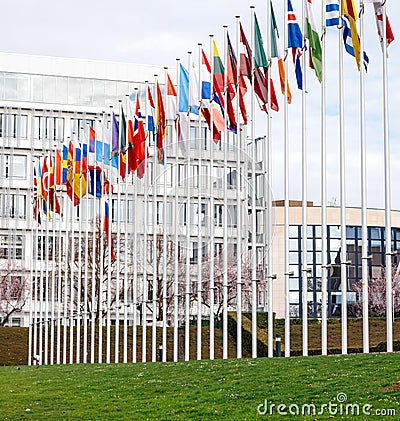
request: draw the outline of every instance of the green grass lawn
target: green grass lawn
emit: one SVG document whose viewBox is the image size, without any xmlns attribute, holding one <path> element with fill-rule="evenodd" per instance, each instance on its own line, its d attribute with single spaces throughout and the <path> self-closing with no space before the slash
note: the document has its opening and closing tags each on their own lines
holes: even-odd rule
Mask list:
<svg viewBox="0 0 400 421">
<path fill-rule="evenodd" d="M 279 419 L 286 418 L 310 420 L 319 420 L 333 418 L 326 408 L 324 415 L 283 417 L 277 413 L 277 407 L 273 407 L 273 415 L 258 415 L 257 408 L 263 411 L 267 399 L 269 411 L 272 404 L 294 405 L 315 404 L 317 412 L 322 405 L 335 404 L 339 393 L 346 394 L 347 400 L 344 404 L 358 404 L 362 412 L 362 405 L 369 404 L 372 416 L 360 415 L 354 419 L 377 419 L 376 410 L 394 409 L 398 415 L 391 417 L 379 417 L 379 419 L 400 419 L 400 354 L 347 355 L 346 356 L 244 359 L 240 360 L 196 361 L 176 363 L 140 363 L 134 364 L 0 367 L 0 420 L 16 420 L 20 419 L 43 420 L 225 420 Z M 348 419 L 344 412 L 342 416 L 336 415 L 335 419 Z M 296 411 L 296 406 L 291 406 L 292 413 Z"/>
</svg>

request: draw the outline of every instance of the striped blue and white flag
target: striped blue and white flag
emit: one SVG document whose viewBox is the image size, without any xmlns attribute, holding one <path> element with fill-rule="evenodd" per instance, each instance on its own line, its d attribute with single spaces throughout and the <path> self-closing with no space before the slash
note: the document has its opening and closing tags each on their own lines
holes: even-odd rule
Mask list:
<svg viewBox="0 0 400 421">
<path fill-rule="evenodd" d="M 339 18 L 340 14 L 339 11 L 340 7 L 339 4 L 339 0 L 326 0 L 326 26 L 335 26 L 339 25 Z"/>
<path fill-rule="evenodd" d="M 343 29 L 343 39 L 345 48 L 348 53 L 354 57 L 355 57 L 355 55 L 350 27 L 350 23 L 347 16 L 343 14 L 342 19 L 344 28 Z M 366 71 L 369 63 L 369 59 L 367 55 L 364 50 L 363 57 L 364 66 Z"/>
</svg>

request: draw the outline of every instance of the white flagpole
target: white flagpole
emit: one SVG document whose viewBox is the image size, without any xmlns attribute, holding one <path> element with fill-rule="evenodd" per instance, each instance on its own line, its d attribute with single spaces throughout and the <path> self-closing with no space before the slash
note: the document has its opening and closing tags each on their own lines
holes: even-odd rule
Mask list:
<svg viewBox="0 0 400 421">
<path fill-rule="evenodd" d="M 191 293 L 190 276 L 190 242 L 191 220 L 191 202 L 190 197 L 191 193 L 190 186 L 190 176 L 191 162 L 190 157 L 191 149 L 190 126 L 191 122 L 190 117 L 190 105 L 189 103 L 188 116 L 187 138 L 188 140 L 187 144 L 186 169 L 187 198 L 186 196 L 186 260 L 185 264 L 186 268 L 185 275 L 185 362 L 190 359 L 190 302 Z M 191 63 L 191 52 L 188 52 L 188 62 L 189 84 L 189 93 L 188 97 L 190 98 L 190 85 Z"/>
<path fill-rule="evenodd" d="M 285 100 L 284 111 L 284 186 L 284 284 L 285 306 L 285 340 L 284 345 L 285 353 L 285 357 L 290 357 L 290 342 L 291 338 L 290 333 L 290 277 L 291 275 L 289 265 L 289 167 L 289 144 L 288 121 L 288 108 L 287 103 Z M 285 48 L 289 48 L 287 39 L 285 43 Z M 285 36 L 287 36 L 288 29 L 285 27 Z M 304 44 L 304 37 L 303 42 Z"/>
<path fill-rule="evenodd" d="M 128 253 L 128 221 L 129 213 L 128 202 L 129 204 L 128 195 L 128 162 L 127 143 L 125 146 L 125 178 L 123 186 L 125 202 L 124 215 L 124 267 L 123 290 L 123 312 L 124 316 L 123 327 L 123 363 L 128 363 L 128 261 L 127 257 Z M 120 118 L 119 129 L 119 153 L 118 157 L 119 161 L 119 171 L 118 178 L 120 177 L 121 163 L 122 158 L 121 155 L 122 151 L 121 147 L 122 129 L 121 125 L 122 117 L 122 104 L 119 100 L 119 114 Z M 136 336 L 137 332 L 135 322 L 133 325 L 133 332 L 132 340 L 135 345 L 134 349 L 135 353 L 132 357 L 133 362 L 136 362 Z M 129 95 L 126 95 L 126 109 L 128 109 L 129 103 Z M 134 299 L 133 301 L 133 309 L 135 315 L 136 313 L 136 304 Z M 120 237 L 116 240 L 120 251 Z M 117 273 L 119 273 L 119 260 L 117 257 L 117 264 L 118 266 Z M 117 236 L 120 235 L 120 227 Z M 134 233 L 136 233 L 136 229 L 134 226 Z M 127 138 L 126 133 L 124 133 L 126 140 Z"/>
<path fill-rule="evenodd" d="M 147 261 L 148 219 L 148 187 L 149 176 L 151 181 L 151 172 L 146 170 L 146 174 L 144 178 L 144 225 L 143 268 L 142 293 L 142 304 L 141 302 L 142 310 L 142 362 L 146 362 L 146 353 L 147 333 L 147 329 L 146 325 L 147 321 L 147 297 L 148 293 L 147 266 Z M 148 81 L 145 81 L 146 97 L 147 99 L 148 95 L 148 88 L 149 86 Z M 145 153 L 145 166 L 147 166 L 147 156 Z M 145 114 L 147 118 L 147 100 L 146 103 Z M 151 131 L 147 130 L 149 138 L 150 136 L 150 132 Z"/>
<path fill-rule="evenodd" d="M 211 73 L 210 80 L 211 86 L 210 90 L 211 94 L 210 107 L 210 135 L 212 140 L 210 143 L 210 183 L 209 187 L 210 191 L 210 221 L 211 219 L 210 228 L 210 243 L 209 274 L 210 284 L 209 288 L 210 298 L 210 354 L 210 360 L 215 359 L 215 328 L 214 307 L 215 303 L 214 262 L 215 249 L 214 232 L 215 223 L 213 215 L 214 215 L 214 152 L 215 144 L 214 146 L 213 111 L 213 95 L 214 90 L 213 85 L 214 61 L 213 46 L 213 35 L 210 35 L 210 61 Z"/>
<path fill-rule="evenodd" d="M 62 255 L 61 251 L 63 247 L 62 223 L 64 219 L 63 214 L 66 204 L 64 200 L 63 192 L 61 187 L 60 191 L 61 193 L 60 198 L 61 214 L 58 223 L 58 270 L 57 293 L 57 344 L 56 363 L 60 365 L 61 351 L 61 330 L 62 308 Z M 63 176 L 63 165 L 61 168 L 61 180 Z"/>
<path fill-rule="evenodd" d="M 69 226 L 71 207 L 71 203 L 66 200 L 66 204 L 65 229 L 65 247 L 64 282 L 64 307 L 63 320 L 64 324 L 63 333 L 63 364 L 67 364 L 67 346 L 68 324 L 68 283 L 69 261 L 69 251 L 70 247 L 69 242 Z M 69 141 L 68 143 L 68 158 L 69 156 Z M 73 170 L 72 168 L 68 168 L 68 172 Z"/>
<path fill-rule="evenodd" d="M 111 186 L 109 189 L 107 201 L 108 201 L 109 216 L 107 222 L 108 226 L 106 236 L 107 234 L 107 276 L 106 309 L 106 363 L 110 365 L 111 359 L 111 296 L 112 292 L 111 287 L 111 276 L 112 232 L 112 199 Z M 104 162 L 108 162 L 109 171 L 108 172 L 109 183 L 112 184 L 111 145 L 111 133 L 107 129 L 107 116 L 105 112 L 103 115 L 103 133 L 106 131 L 105 136 L 103 135 L 103 158 Z M 104 151 L 104 143 L 109 142 L 109 147 L 110 155 L 105 156 Z"/>
<path fill-rule="evenodd" d="M 237 278 L 236 282 L 237 294 L 237 333 L 237 358 L 242 358 L 242 278 L 242 213 L 241 190 L 242 181 L 241 178 L 241 166 L 242 146 L 241 141 L 244 136 L 240 136 L 241 130 L 239 123 L 240 114 L 239 113 L 240 78 L 240 16 L 236 16 L 236 50 L 237 58 L 237 77 L 236 81 L 237 91 L 236 112 L 237 130 L 236 141 L 237 139 L 236 152 L 236 195 L 237 217 L 236 225 L 237 253 Z"/>
<path fill-rule="evenodd" d="M 157 138 L 156 134 L 154 141 L 153 168 L 153 182 L 152 187 L 153 201 L 152 205 L 153 205 L 153 228 L 152 232 L 153 236 L 153 254 L 152 259 L 153 271 L 152 275 L 153 279 L 152 292 L 152 362 L 157 362 L 157 319 L 158 301 L 157 297 L 158 291 L 158 266 L 158 251 L 157 242 L 158 238 L 157 231 L 157 195 L 158 191 L 157 187 L 158 181 L 158 159 Z M 157 110 L 160 105 L 158 102 L 158 96 L 156 91 L 155 93 Z M 156 82 L 158 75 L 154 75 Z M 155 129 L 155 133 L 158 134 L 158 129 Z M 156 120 L 158 117 L 156 114 Z"/>
<path fill-rule="evenodd" d="M 308 356 L 308 277 L 307 254 L 307 130 L 306 97 L 307 82 L 306 59 L 306 54 L 303 54 L 302 58 L 303 70 L 303 78 L 302 83 L 303 87 L 302 92 L 302 260 L 302 272 L 301 276 L 302 280 L 302 332 L 303 356 Z M 307 32 L 305 16 L 305 4 L 303 1 L 302 4 L 303 34 Z"/>
<path fill-rule="evenodd" d="M 162 350 L 161 361 L 166 363 L 167 359 L 167 285 L 167 261 L 168 255 L 167 240 L 167 176 L 170 175 L 167 164 L 167 150 L 169 149 L 169 145 L 165 145 L 164 150 L 164 166 L 163 189 L 163 256 L 162 260 L 163 264 L 162 275 Z M 167 76 L 167 67 L 164 67 L 165 90 L 166 94 L 165 98 L 167 99 L 168 92 L 167 83 L 168 85 Z M 166 100 L 166 115 L 168 115 L 168 100 Z M 166 130 L 168 130 L 168 126 L 166 123 Z M 165 144 L 166 142 L 167 136 L 165 136 Z"/>
<path fill-rule="evenodd" d="M 49 158 L 52 160 L 53 174 L 54 183 L 53 188 L 54 192 L 53 203 L 52 236 L 52 245 L 51 268 L 51 297 L 50 332 L 50 364 L 53 365 L 54 361 L 55 328 L 54 324 L 55 320 L 55 267 L 54 267 L 56 244 L 56 227 L 55 223 L 54 218 L 56 214 L 56 186 L 55 179 L 57 172 L 57 165 L 55 155 L 56 143 L 53 148 L 54 152 L 54 156 Z M 50 188 L 50 182 L 49 185 Z"/>
<path fill-rule="evenodd" d="M 75 280 L 75 266 L 74 268 L 75 260 L 75 218 L 77 213 L 74 205 L 75 189 L 75 180 L 76 174 L 75 170 L 76 156 L 76 151 L 75 132 L 73 132 L 72 136 L 74 144 L 74 148 L 72 170 L 72 196 L 71 205 L 72 209 L 71 224 L 71 249 L 70 262 L 71 266 L 70 291 L 70 322 L 69 341 L 70 339 L 69 348 L 69 363 L 73 365 L 74 343 L 74 302 L 75 296 L 74 292 Z"/>
<path fill-rule="evenodd" d="M 91 266 L 92 264 L 91 283 L 91 338 L 90 342 L 91 350 L 90 362 L 93 364 L 95 361 L 95 343 L 96 321 L 96 261 L 97 263 L 96 255 L 97 235 L 98 237 L 97 228 L 97 160 L 95 155 L 94 162 L 94 169 L 93 192 L 93 219 L 92 242 L 92 259 Z M 94 147 L 96 156 L 96 139 L 99 134 L 95 131 Z M 96 123 L 94 128 L 97 129 Z M 101 233 L 99 231 L 99 236 Z M 99 202 L 100 204 L 100 197 Z M 101 220 L 100 225 L 101 227 Z"/>
<path fill-rule="evenodd" d="M 228 205 L 227 198 L 227 157 L 229 142 L 227 124 L 228 115 L 227 110 L 228 97 L 227 92 L 227 39 L 228 33 L 227 26 L 224 26 L 224 57 L 223 61 L 224 65 L 224 104 L 225 108 L 224 129 L 224 139 L 223 152 L 224 154 L 223 169 L 222 173 L 224 174 L 223 185 L 223 310 L 222 315 L 223 351 L 223 359 L 228 359 L 228 241 L 227 230 L 228 232 L 227 221 L 228 216 L 227 209 Z"/>
<path fill-rule="evenodd" d="M 43 362 L 46 366 L 48 363 L 48 357 L 49 345 L 48 336 L 49 332 L 48 325 L 48 316 L 49 308 L 48 304 L 49 296 L 49 261 L 48 257 L 49 253 L 49 219 L 51 212 L 49 201 L 47 201 L 47 213 L 45 221 L 45 238 L 44 245 L 45 250 L 44 253 L 45 266 L 43 279 L 44 297 L 44 308 L 43 319 L 42 323 L 44 324 L 44 351 Z M 44 159 L 49 159 L 46 155 Z M 49 173 L 47 176 L 49 177 Z"/>
<path fill-rule="evenodd" d="M 117 183 L 117 204 L 116 208 L 117 218 L 117 235 L 116 242 L 117 246 L 116 261 L 116 270 L 115 303 L 114 307 L 115 309 L 115 317 L 114 360 L 115 364 L 119 362 L 120 320 L 120 272 L 121 234 L 121 191 L 122 187 L 120 182 L 119 167 L 119 144 L 118 146 L 118 152 L 117 156 L 118 162 L 117 173 L 116 177 Z M 114 152 L 112 151 L 113 145 L 113 138 L 114 116 L 111 111 L 110 116 L 111 144 L 110 149 L 112 158 L 114 157 Z M 127 201 L 125 196 L 125 212 L 127 208 Z M 110 170 L 112 167 L 112 159 L 110 163 Z M 110 247 L 112 246 L 112 242 L 110 242 Z M 126 267 L 124 271 L 128 271 Z M 121 103 L 122 99 L 118 101 Z M 125 256 L 126 254 L 126 247 L 125 249 Z M 119 137 L 117 142 L 119 143 Z"/>
<path fill-rule="evenodd" d="M 179 238 L 178 231 L 179 227 L 178 223 L 179 203 L 179 199 L 178 194 L 174 194 L 174 214 L 173 218 L 174 224 L 174 279 L 173 283 L 174 295 L 174 320 L 173 324 L 174 328 L 173 335 L 173 361 L 177 362 L 179 357 L 178 353 L 179 317 L 179 256 Z M 179 186 L 179 166 L 178 161 L 179 151 L 178 142 L 180 141 L 179 137 L 178 128 L 179 121 L 177 120 L 175 148 L 175 186 Z M 179 84 L 179 64 L 180 60 L 176 58 L 176 73 L 178 84 L 176 106 L 178 112 Z"/>
<path fill-rule="evenodd" d="M 267 164 L 267 177 L 264 181 L 267 192 L 266 223 L 267 221 L 267 238 L 263 240 L 267 245 L 267 304 L 268 318 L 267 322 L 268 348 L 268 357 L 273 357 L 273 339 L 274 329 L 273 306 L 273 270 L 272 266 L 273 262 L 272 255 L 272 193 L 272 136 L 271 131 L 272 127 L 271 102 L 271 91 L 270 87 L 271 69 L 271 42 L 267 41 L 267 55 L 270 64 L 267 83 L 268 88 L 267 121 L 267 137 L 263 140 L 267 142 L 264 146 L 266 153 L 265 160 Z M 267 0 L 267 39 L 268 41 L 271 33 L 271 2 Z M 287 80 L 287 62 L 285 59 L 285 78 L 284 83 L 285 87 L 284 98 L 284 106 L 286 109 L 284 116 L 287 116 L 288 97 Z M 284 23 L 287 19 L 287 13 L 284 13 Z M 287 6 L 287 1 L 285 2 L 284 10 Z M 286 36 L 286 28 L 283 35 Z"/>
<path fill-rule="evenodd" d="M 83 184 L 82 179 L 83 175 L 82 170 L 84 156 L 83 155 L 83 142 L 82 129 L 78 134 L 78 138 L 80 145 L 81 153 L 80 170 L 79 175 L 80 193 L 79 214 L 79 218 L 78 251 L 78 256 L 77 293 L 76 316 L 76 363 L 80 363 L 80 356 L 81 334 L 80 324 L 81 320 L 81 299 L 82 277 L 82 221 L 83 217 L 82 192 L 82 186 Z"/>
<path fill-rule="evenodd" d="M 340 154 L 340 221 L 341 237 L 340 241 L 341 245 L 340 265 L 341 269 L 341 304 L 342 336 L 342 354 L 347 354 L 347 283 L 346 240 L 346 200 L 345 177 L 345 149 L 344 126 L 344 95 L 343 72 L 343 43 L 341 39 L 342 37 L 343 28 L 338 32 L 339 36 L 339 84 L 340 106 L 340 122 L 339 126 Z"/>
<path fill-rule="evenodd" d="M 322 258 L 321 278 L 322 283 L 321 288 L 322 299 L 321 306 L 321 317 L 322 321 L 321 326 L 321 351 L 322 355 L 327 355 L 328 351 L 327 344 L 327 305 L 328 301 L 327 290 L 327 234 L 326 211 L 326 133 L 326 72 L 325 68 L 326 58 L 326 0 L 322 1 L 322 78 L 323 78 L 321 86 L 321 232 L 321 236 L 322 246 L 321 244 Z"/>
<path fill-rule="evenodd" d="M 256 219 L 256 165 L 257 155 L 255 133 L 255 112 L 254 95 L 252 95 L 251 104 L 251 135 L 252 153 L 251 176 L 251 206 L 252 210 L 251 217 L 251 271 L 252 280 L 251 282 L 252 288 L 252 300 L 251 304 L 252 322 L 252 358 L 257 358 L 257 278 L 257 273 L 256 268 L 257 264 L 256 241 L 257 222 Z M 252 60 L 252 70 L 255 70 L 254 48 L 255 42 L 254 30 L 255 10 L 253 6 L 251 6 L 251 47 L 253 52 L 251 60 Z M 252 92 L 254 92 L 254 74 L 253 72 L 252 83 Z"/>
<path fill-rule="evenodd" d="M 383 52 L 382 56 L 383 66 L 383 106 L 384 128 L 384 165 L 385 187 L 385 253 L 386 257 L 385 262 L 386 286 L 386 316 L 387 352 L 393 352 L 393 315 L 392 274 L 392 247 L 391 204 L 390 153 L 389 131 L 388 98 L 388 84 L 387 55 L 387 28 L 386 21 L 387 17 L 386 10 L 386 0 L 382 6 L 382 40 Z"/>
<path fill-rule="evenodd" d="M 87 147 L 87 157 L 86 180 L 87 184 L 86 201 L 85 200 L 86 207 L 85 230 L 84 245 L 85 243 L 84 252 L 84 281 L 83 304 L 83 363 L 86 364 L 88 360 L 88 296 L 89 292 L 88 287 L 88 279 L 89 273 L 88 269 L 89 253 L 89 187 L 90 180 L 89 175 L 89 147 L 90 147 L 88 142 L 89 138 L 84 131 L 88 129 L 88 124 L 86 121 L 86 126 L 83 130 L 83 137 L 86 141 Z"/>
<path fill-rule="evenodd" d="M 198 141 L 198 174 L 194 174 L 194 180 L 197 176 L 198 200 L 198 222 L 198 250 L 197 273 L 197 359 L 201 361 L 202 355 L 202 267 L 202 251 L 203 253 L 202 223 L 201 219 L 202 213 L 202 204 L 203 184 L 202 163 L 203 145 L 201 117 L 200 104 L 199 105 L 198 128 L 198 133 L 197 137 Z M 198 43 L 198 52 L 199 64 L 198 66 L 199 76 L 201 75 L 202 57 L 202 44 Z M 199 90 L 198 92 L 200 102 L 202 97 L 201 77 L 199 77 Z"/>
<path fill-rule="evenodd" d="M 367 218 L 367 194 L 366 173 L 367 169 L 366 164 L 366 138 L 365 115 L 365 72 L 363 64 L 364 40 L 364 4 L 362 0 L 360 3 L 360 124 L 361 146 L 361 203 L 362 225 L 362 310 L 363 332 L 363 353 L 369 353 L 369 317 L 368 304 L 369 300 L 368 293 L 368 241 Z"/>
</svg>

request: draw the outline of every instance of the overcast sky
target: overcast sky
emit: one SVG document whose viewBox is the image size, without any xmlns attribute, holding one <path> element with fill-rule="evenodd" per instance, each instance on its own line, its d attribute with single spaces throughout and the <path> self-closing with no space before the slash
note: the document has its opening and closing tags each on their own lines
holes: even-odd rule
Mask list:
<svg viewBox="0 0 400 421">
<path fill-rule="evenodd" d="M 235 37 L 235 16 L 240 14 L 245 31 L 250 39 L 250 5 L 255 5 L 261 28 L 265 32 L 266 1 L 224 0 L 213 1 L 153 0 L 139 1 L 117 0 L 106 2 L 87 0 L 61 2 L 46 0 L 2 0 L 1 48 L 4 52 L 118 61 L 173 66 L 177 57 L 186 60 L 188 50 L 196 53 L 200 42 L 208 50 L 210 34 L 214 34 L 222 55 L 223 48 L 223 25 L 228 25 L 231 38 Z M 372 4 L 367 4 L 365 18 L 365 49 L 370 59 L 370 63 L 366 80 L 366 97 L 368 181 L 368 204 L 372 207 L 384 207 L 383 168 L 382 79 L 382 56 L 376 29 Z M 346 169 L 347 205 L 360 205 L 360 177 L 359 78 L 354 59 L 345 53 L 344 62 Z M 398 72 L 400 64 L 400 30 L 396 19 L 400 14 L 400 1 L 387 1 L 387 10 L 396 39 L 389 48 L 389 88 L 392 201 L 394 208 L 400 209 L 400 120 L 398 116 L 400 101 L 400 78 Z M 338 30 L 330 27 L 327 36 L 327 67 L 328 187 L 327 198 L 339 202 L 339 158 L 338 125 L 339 107 L 338 84 Z M 310 69 L 307 73 L 307 84 L 308 199 L 320 204 L 319 178 L 320 170 L 320 87 Z M 290 163 L 291 182 L 290 193 L 292 198 L 301 199 L 301 93 L 296 86 L 291 60 L 288 64 L 293 101 L 289 107 Z M 283 162 L 283 99 L 280 92 L 275 63 L 273 74 L 281 111 L 273 114 L 272 123 L 273 167 L 273 194 L 276 199 L 282 198 Z M 273 0 L 281 36 L 280 42 L 283 49 L 283 1 Z M 313 0 L 317 23 L 320 27 L 321 1 Z M 297 18 L 301 22 L 301 0 L 292 0 Z M 259 120 L 257 136 L 263 135 L 262 125 Z"/>
</svg>

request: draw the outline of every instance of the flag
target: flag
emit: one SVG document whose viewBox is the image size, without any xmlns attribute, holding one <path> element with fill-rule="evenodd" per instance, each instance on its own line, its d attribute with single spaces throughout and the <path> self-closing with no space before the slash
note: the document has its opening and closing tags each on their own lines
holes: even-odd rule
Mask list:
<svg viewBox="0 0 400 421">
<path fill-rule="evenodd" d="M 292 53 L 293 61 L 295 68 L 295 72 L 298 89 L 302 90 L 302 75 L 301 60 L 300 60 L 302 53 L 301 51 L 303 47 L 303 36 L 299 25 L 296 18 L 291 1 L 292 0 L 288 0 L 288 48 L 292 48 Z"/>
<path fill-rule="evenodd" d="M 224 127 L 224 122 L 223 117 L 220 110 L 218 110 L 215 99 L 211 101 L 211 67 L 206 55 L 202 49 L 202 79 L 201 83 L 202 89 L 202 95 L 201 110 L 204 117 L 212 134 L 212 138 L 216 144 L 221 138 L 221 132 Z M 211 113 L 212 115 L 212 120 L 213 126 L 211 129 Z M 213 98 L 217 98 L 215 94 Z"/>
<path fill-rule="evenodd" d="M 40 204 L 42 199 L 41 196 L 41 178 L 39 177 L 40 171 L 40 161 L 38 161 L 37 165 L 34 166 L 33 170 L 33 174 L 34 178 L 33 178 L 35 190 L 33 196 L 33 216 L 39 226 L 41 223 L 41 210 L 40 212 L 41 207 Z"/>
<path fill-rule="evenodd" d="M 59 214 L 61 214 L 60 204 L 56 195 L 55 188 L 55 182 L 54 165 L 53 160 L 55 163 L 55 158 L 54 160 L 52 156 L 47 160 L 49 161 L 48 168 L 49 177 L 48 178 L 48 200 L 49 210 Z"/>
<path fill-rule="evenodd" d="M 278 68 L 280 80 L 281 90 L 282 94 L 285 95 L 287 90 L 287 100 L 290 105 L 292 97 L 289 83 L 287 79 L 286 79 L 284 66 L 283 59 L 278 45 L 277 38 L 279 38 L 279 35 L 272 3 L 271 1 L 271 57 L 275 57 L 278 58 Z M 285 88 L 285 78 L 286 80 L 286 89 Z"/>
<path fill-rule="evenodd" d="M 144 177 L 145 163 L 147 153 L 145 139 L 145 133 L 144 126 L 140 109 L 139 99 L 139 95 L 137 92 L 136 103 L 134 122 L 133 150 L 133 170 L 137 172 L 137 176 L 140 178 Z"/>
<path fill-rule="evenodd" d="M 226 84 L 227 82 L 226 91 L 227 102 L 226 106 L 229 122 L 229 129 L 236 134 L 237 130 L 237 126 L 233 104 L 233 100 L 236 94 L 236 80 L 237 76 L 236 67 L 236 57 L 232 46 L 230 41 L 229 34 L 227 34 L 227 55 Z"/>
<path fill-rule="evenodd" d="M 170 120 L 175 120 L 177 116 L 177 105 L 176 107 L 177 99 L 177 93 L 168 73 L 167 74 L 167 103 L 166 118 Z"/>
<path fill-rule="evenodd" d="M 228 84 L 233 85 L 231 88 L 237 85 L 238 71 L 237 59 L 232 46 L 228 34 L 227 36 L 228 46 Z M 240 66 L 239 68 L 239 84 L 238 89 L 239 102 L 239 106 L 243 120 L 244 125 L 248 124 L 247 123 L 247 113 L 244 101 L 244 96 L 247 91 L 247 87 L 243 76 L 240 72 Z M 232 77 L 229 76 L 232 73 Z M 229 94 L 229 87 L 228 92 Z"/>
<path fill-rule="evenodd" d="M 194 62 L 192 62 L 189 77 L 189 108 L 190 112 L 196 115 L 199 115 L 199 103 L 200 105 L 199 90 L 198 73 L 197 71 Z"/>
<path fill-rule="evenodd" d="M 94 168 L 90 168 L 88 172 L 88 194 L 96 197 L 101 198 L 103 194 L 109 194 L 110 191 L 113 192 L 113 188 L 110 185 L 110 183 L 104 171 L 99 167 Z"/>
<path fill-rule="evenodd" d="M 156 86 L 157 94 L 156 113 L 157 135 L 157 140 L 158 162 L 160 164 L 164 164 L 164 148 L 163 144 L 165 136 L 165 113 L 162 95 L 160 87 L 157 80 Z"/>
<path fill-rule="evenodd" d="M 215 41 L 213 39 L 213 62 L 214 66 L 213 71 L 213 88 L 215 93 L 220 97 L 221 101 L 223 101 L 224 83 L 224 74 L 225 70 L 216 45 Z"/>
<path fill-rule="evenodd" d="M 57 149 L 55 152 L 55 171 L 54 169 L 55 177 L 55 184 L 57 185 L 61 185 L 62 183 L 62 158 L 59 150 Z"/>
<path fill-rule="evenodd" d="M 126 133 L 127 127 L 125 115 L 123 109 L 123 107 L 121 107 L 121 112 L 119 126 L 119 135 L 120 149 L 119 168 L 119 172 L 122 179 L 124 180 L 126 176 L 126 156 L 127 158 L 126 149 Z"/>
<path fill-rule="evenodd" d="M 326 0 L 326 26 L 338 26 L 339 24 L 339 20 L 340 14 L 339 10 L 340 8 L 339 4 L 339 0 Z"/>
<path fill-rule="evenodd" d="M 359 71 L 360 68 L 360 45 L 359 38 L 356 26 L 357 14 L 355 10 L 354 1 L 352 0 L 342 0 L 342 10 L 343 30 L 343 38 L 346 51 L 356 59 L 357 67 Z M 365 54 L 364 59 L 365 61 Z"/>
<path fill-rule="evenodd" d="M 251 82 L 252 76 L 252 63 L 251 65 L 252 52 L 251 48 L 248 42 L 240 22 L 240 49 L 241 47 L 240 56 L 240 71 L 241 75 L 246 76 Z"/>
<path fill-rule="evenodd" d="M 114 168 L 119 168 L 119 164 L 120 158 L 119 160 L 120 148 L 119 126 L 119 124 L 116 117 L 114 113 L 112 113 L 111 131 L 112 147 L 112 164 Z"/>
<path fill-rule="evenodd" d="M 356 53 L 351 30 L 351 25 L 349 21 L 349 18 L 345 15 L 342 16 L 343 30 L 343 39 L 345 47 L 345 49 L 348 53 L 354 57 Z M 364 50 L 363 56 L 363 60 L 365 69 L 366 71 L 369 63 L 369 59 L 367 55 Z M 360 50 L 359 38 L 357 32 L 356 35 L 358 42 L 358 55 Z M 358 57 L 357 63 L 359 63 L 359 59 Z"/>
<path fill-rule="evenodd" d="M 116 261 L 116 257 L 114 251 L 113 243 L 112 239 L 112 235 L 110 231 L 110 224 L 109 209 L 109 205 L 106 201 L 105 204 L 105 211 L 104 218 L 103 231 L 105 232 L 107 244 L 108 245 L 109 253 L 111 253 L 111 259 L 113 262 Z"/>
<path fill-rule="evenodd" d="M 189 73 L 185 68 L 180 62 L 179 83 L 179 97 L 178 108 L 179 112 L 188 113 L 189 111 Z"/>
<path fill-rule="evenodd" d="M 94 166 L 96 161 L 96 146 L 95 148 L 96 140 L 96 135 L 94 130 L 90 125 L 89 128 L 89 140 L 88 159 L 88 163 L 89 167 Z"/>
<path fill-rule="evenodd" d="M 384 34 L 383 27 L 383 4 L 385 3 L 380 0 L 364 0 L 364 3 L 373 3 L 375 12 L 377 29 L 381 45 L 383 50 L 383 38 Z M 387 46 L 394 41 L 394 36 L 387 14 L 386 16 L 386 40 Z"/>
<path fill-rule="evenodd" d="M 67 180 L 68 169 L 69 161 L 69 147 L 65 144 L 63 144 L 62 157 L 62 180 L 61 180 L 63 184 L 66 184 Z"/>
<path fill-rule="evenodd" d="M 148 85 L 147 90 L 146 107 L 148 115 L 147 116 L 147 130 L 153 132 L 155 131 L 155 107 L 153 99 L 150 88 Z"/>
<path fill-rule="evenodd" d="M 312 66 L 316 74 L 317 78 L 321 83 L 322 79 L 322 49 L 319 36 L 317 31 L 317 27 L 315 21 L 312 8 L 312 0 L 306 0 L 305 16 L 306 22 L 306 32 L 305 36 L 309 41 L 309 50 L 311 61 Z"/>
<path fill-rule="evenodd" d="M 256 15 L 254 15 L 255 20 L 254 25 L 255 31 L 254 60 L 255 58 L 254 81 L 254 89 L 256 94 L 259 99 L 261 110 L 267 111 L 266 105 L 269 99 L 268 87 L 267 83 L 268 77 L 268 62 L 265 53 L 261 34 Z M 269 78 L 270 81 L 271 109 L 275 111 L 279 111 L 279 107 L 274 87 L 272 78 Z"/>
</svg>

